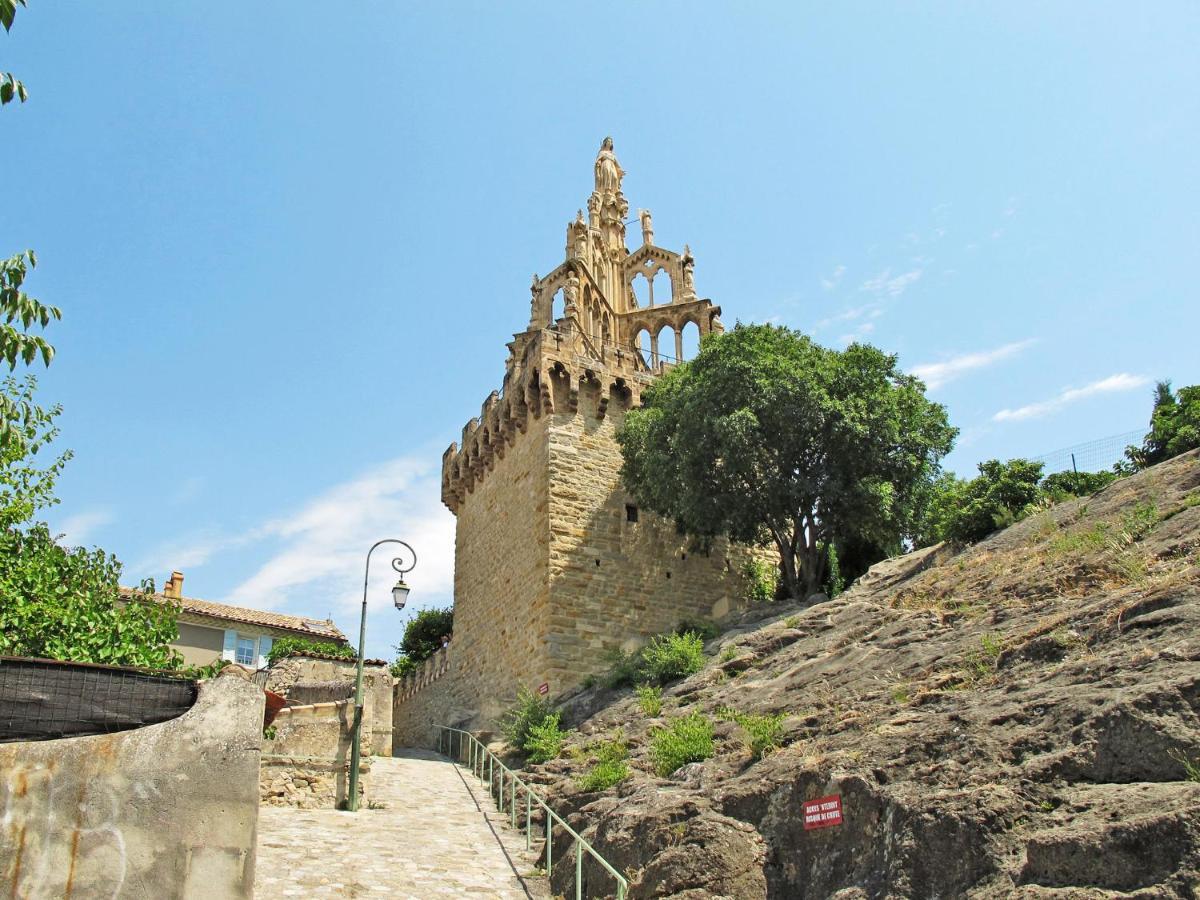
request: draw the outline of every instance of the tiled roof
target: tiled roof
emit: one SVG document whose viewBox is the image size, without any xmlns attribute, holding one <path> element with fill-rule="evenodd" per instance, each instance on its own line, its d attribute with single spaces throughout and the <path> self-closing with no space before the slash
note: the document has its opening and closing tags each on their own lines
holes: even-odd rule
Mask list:
<svg viewBox="0 0 1200 900">
<path fill-rule="evenodd" d="M 329 620 L 320 620 L 274 612 L 239 607 L 185 597 L 172 601 L 160 592 L 149 596 L 158 603 L 178 602 L 184 612 L 205 617 L 281 629 L 316 638 L 322 638 L 345 642 L 347 637 Z M 131 588 L 121 588 L 122 594 L 127 595 L 133 593 Z"/>
</svg>

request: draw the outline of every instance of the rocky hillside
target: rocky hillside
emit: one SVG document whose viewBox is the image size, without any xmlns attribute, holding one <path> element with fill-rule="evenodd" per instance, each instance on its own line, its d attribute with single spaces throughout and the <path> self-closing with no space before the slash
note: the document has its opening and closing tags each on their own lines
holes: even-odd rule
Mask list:
<svg viewBox="0 0 1200 900">
<path fill-rule="evenodd" d="M 1194 897 L 1200 894 L 1200 536 L 1200 457 L 1194 452 L 1118 482 L 1093 497 L 1055 506 L 965 550 L 934 548 L 880 564 L 839 598 L 804 608 L 768 607 L 767 618 L 738 626 L 710 643 L 707 667 L 665 691 L 662 713 L 648 718 L 630 692 L 587 691 L 566 707 L 577 712 L 567 754 L 533 773 L 600 851 L 632 880 L 632 897 Z M 715 723 L 715 756 L 656 778 L 649 756 L 650 735 L 673 719 L 697 711 Z M 605 792 L 584 793 L 578 778 L 594 766 L 601 741 L 615 737 L 628 743 L 630 777 Z M 755 760 L 730 712 L 783 715 L 780 748 Z M 805 830 L 804 801 L 840 794 L 843 824 Z M 589 890 L 599 895 L 610 882 L 588 865 Z M 574 866 L 555 871 L 555 892 L 567 887 Z M 555 843 L 556 859 L 571 848 Z"/>
</svg>

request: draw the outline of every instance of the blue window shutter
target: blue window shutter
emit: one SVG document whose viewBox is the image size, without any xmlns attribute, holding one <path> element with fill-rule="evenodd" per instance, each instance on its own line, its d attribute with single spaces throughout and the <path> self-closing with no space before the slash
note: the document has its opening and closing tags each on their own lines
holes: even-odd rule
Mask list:
<svg viewBox="0 0 1200 900">
<path fill-rule="evenodd" d="M 225 629 L 222 655 L 222 659 L 232 662 L 235 660 L 235 656 L 238 636 L 236 629 Z"/>
<path fill-rule="evenodd" d="M 259 651 L 258 668 L 263 668 L 267 667 L 268 663 L 267 657 L 273 644 L 273 638 L 266 636 L 259 637 Z"/>
</svg>

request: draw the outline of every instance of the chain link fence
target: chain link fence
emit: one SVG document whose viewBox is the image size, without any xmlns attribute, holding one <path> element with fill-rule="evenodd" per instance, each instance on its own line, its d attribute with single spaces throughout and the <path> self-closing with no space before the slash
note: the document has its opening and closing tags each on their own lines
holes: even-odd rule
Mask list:
<svg viewBox="0 0 1200 900">
<path fill-rule="evenodd" d="M 1093 472 L 1111 469 L 1114 464 L 1123 460 L 1125 448 L 1130 445 L 1141 445 L 1146 432 L 1145 428 L 1096 439 L 1029 458 L 1035 462 L 1043 462 L 1045 475 L 1065 471 Z"/>
</svg>

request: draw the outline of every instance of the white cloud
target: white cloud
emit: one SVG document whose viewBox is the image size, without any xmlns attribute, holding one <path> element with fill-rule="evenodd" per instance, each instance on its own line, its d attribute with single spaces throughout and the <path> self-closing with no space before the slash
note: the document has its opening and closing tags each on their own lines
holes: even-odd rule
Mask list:
<svg viewBox="0 0 1200 900">
<path fill-rule="evenodd" d="M 110 511 L 103 509 L 93 509 L 74 514 L 64 519 L 58 526 L 58 531 L 62 534 L 61 543 L 65 546 L 83 546 L 95 530 L 113 521 L 114 517 Z"/>
<path fill-rule="evenodd" d="M 930 389 L 938 388 L 973 370 L 986 367 L 1016 354 L 1036 343 L 1036 339 L 1028 339 L 1007 344 L 991 350 L 965 354 L 941 362 L 921 364 L 913 367 L 911 373 L 922 379 Z"/>
<path fill-rule="evenodd" d="M 833 316 L 820 320 L 814 327 L 814 333 L 836 323 L 856 320 L 864 316 L 877 317 L 882 313 L 875 302 L 851 308 Z"/>
<path fill-rule="evenodd" d="M 259 568 L 230 592 L 226 602 L 260 608 L 277 608 L 287 603 L 289 596 L 302 593 L 306 599 L 321 597 L 327 607 L 350 613 L 362 602 L 359 587 L 368 550 L 378 539 L 394 537 L 411 543 L 418 553 L 418 565 L 408 580 L 415 592 L 425 596 L 453 591 L 454 518 L 440 503 L 440 471 L 430 461 L 435 454 L 397 458 L 322 493 L 292 514 L 269 521 L 255 532 L 256 540 L 274 540 L 279 546 Z M 391 606 L 390 589 L 396 578 L 389 564 L 399 547 L 384 544 L 373 555 L 370 608 Z"/>
<path fill-rule="evenodd" d="M 1002 409 L 991 418 L 996 422 L 1021 420 L 1041 417 L 1078 401 L 1100 394 L 1126 391 L 1139 388 L 1149 384 L 1150 379 L 1144 376 L 1120 373 L 1091 383 L 1080 388 L 1068 388 L 1052 399 L 1020 407 L 1016 409 Z"/>
<path fill-rule="evenodd" d="M 838 265 L 828 278 L 822 278 L 821 283 L 824 290 L 829 291 L 834 289 L 840 282 L 846 271 L 845 265 Z"/>
<path fill-rule="evenodd" d="M 890 267 L 862 284 L 859 290 L 881 296 L 898 297 L 921 277 L 923 269 L 917 268 L 893 277 Z"/>
</svg>

